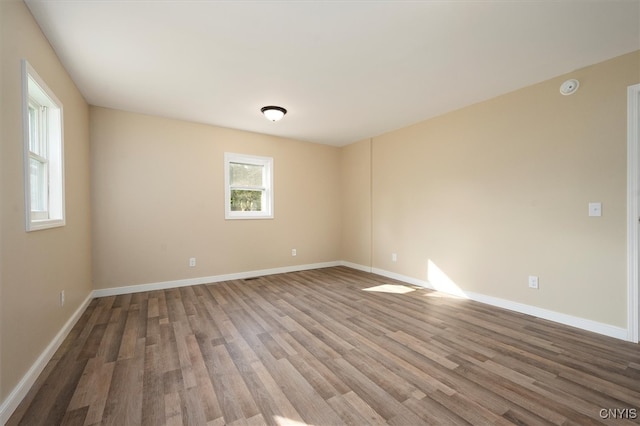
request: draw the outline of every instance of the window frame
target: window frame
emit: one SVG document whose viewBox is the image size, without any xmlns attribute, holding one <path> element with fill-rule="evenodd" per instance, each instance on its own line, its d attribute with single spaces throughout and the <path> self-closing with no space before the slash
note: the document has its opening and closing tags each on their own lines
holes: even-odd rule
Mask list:
<svg viewBox="0 0 640 426">
<path fill-rule="evenodd" d="M 60 101 L 28 62 L 22 59 L 23 133 L 24 161 L 25 221 L 25 227 L 27 232 L 65 226 L 64 161 L 63 106 Z M 42 164 L 44 170 L 43 183 L 39 189 L 42 196 L 41 203 L 45 209 L 35 210 L 32 201 L 33 194 L 31 168 L 32 160 Z M 37 141 L 32 144 L 32 129 Z M 32 118 L 37 121 L 32 127 Z M 32 117 L 31 108 L 36 112 Z"/>
<path fill-rule="evenodd" d="M 238 219 L 274 219 L 273 207 L 274 203 L 273 178 L 273 158 L 253 155 L 230 153 L 224 153 L 224 175 L 225 195 L 225 219 L 229 220 Z M 250 187 L 242 186 L 232 187 L 230 180 L 230 163 L 239 164 L 245 164 L 263 167 L 263 187 Z M 261 203 L 262 211 L 231 211 L 231 193 L 233 189 L 246 190 L 261 190 L 263 193 Z"/>
</svg>

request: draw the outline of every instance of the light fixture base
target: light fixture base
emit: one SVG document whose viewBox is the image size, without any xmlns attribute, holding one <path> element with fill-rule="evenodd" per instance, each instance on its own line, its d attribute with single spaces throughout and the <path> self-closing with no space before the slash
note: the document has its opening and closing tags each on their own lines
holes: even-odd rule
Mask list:
<svg viewBox="0 0 640 426">
<path fill-rule="evenodd" d="M 261 108 L 261 111 L 265 117 L 271 121 L 278 121 L 282 119 L 287 112 L 287 109 L 277 106 L 266 106 Z"/>
</svg>

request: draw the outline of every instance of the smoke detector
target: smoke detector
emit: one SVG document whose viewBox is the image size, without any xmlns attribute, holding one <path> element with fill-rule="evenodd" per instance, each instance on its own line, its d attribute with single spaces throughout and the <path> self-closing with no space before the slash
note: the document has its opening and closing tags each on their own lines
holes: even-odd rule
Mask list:
<svg viewBox="0 0 640 426">
<path fill-rule="evenodd" d="M 575 79 L 570 79 L 566 81 L 561 84 L 560 89 L 560 93 L 565 96 L 570 95 L 576 92 L 579 86 L 579 81 Z"/>
</svg>

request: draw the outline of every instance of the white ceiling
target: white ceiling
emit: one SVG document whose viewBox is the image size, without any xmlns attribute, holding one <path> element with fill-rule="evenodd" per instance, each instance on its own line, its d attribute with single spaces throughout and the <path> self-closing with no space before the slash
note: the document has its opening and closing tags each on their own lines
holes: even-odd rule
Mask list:
<svg viewBox="0 0 640 426">
<path fill-rule="evenodd" d="M 341 146 L 404 126 L 635 50 L 640 49 L 640 0 L 432 1 L 342 1 L 26 0 L 27 5 L 89 104 Z M 260 107 L 273 104 L 285 107 L 289 112 L 281 122 L 268 122 L 260 113 Z"/>
</svg>

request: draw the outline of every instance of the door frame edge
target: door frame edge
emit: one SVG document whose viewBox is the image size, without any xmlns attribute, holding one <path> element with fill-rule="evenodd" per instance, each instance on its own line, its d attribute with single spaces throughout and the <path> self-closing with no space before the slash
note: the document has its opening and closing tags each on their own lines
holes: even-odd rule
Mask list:
<svg viewBox="0 0 640 426">
<path fill-rule="evenodd" d="M 640 305 L 639 282 L 640 230 L 640 136 L 639 132 L 640 124 L 640 84 L 628 86 L 627 93 L 627 224 L 627 270 L 627 340 L 638 343 L 640 323 L 639 315 Z"/>
</svg>

